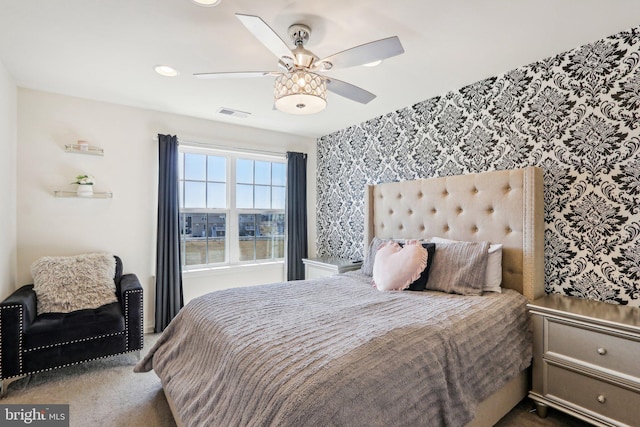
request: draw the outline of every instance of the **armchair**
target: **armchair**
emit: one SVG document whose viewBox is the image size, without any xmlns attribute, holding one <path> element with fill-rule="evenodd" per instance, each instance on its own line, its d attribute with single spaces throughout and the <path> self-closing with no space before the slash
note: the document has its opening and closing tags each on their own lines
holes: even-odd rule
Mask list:
<svg viewBox="0 0 640 427">
<path fill-rule="evenodd" d="M 135 274 L 122 274 L 123 268 L 121 259 L 115 255 L 116 267 L 114 279 L 117 301 L 92 309 L 85 309 L 64 313 L 47 313 L 37 314 L 37 299 L 32 284 L 23 286 L 15 291 L 0 304 L 0 398 L 5 396 L 9 383 L 28 375 L 104 357 L 130 352 L 139 352 L 143 347 L 143 289 Z"/>
</svg>

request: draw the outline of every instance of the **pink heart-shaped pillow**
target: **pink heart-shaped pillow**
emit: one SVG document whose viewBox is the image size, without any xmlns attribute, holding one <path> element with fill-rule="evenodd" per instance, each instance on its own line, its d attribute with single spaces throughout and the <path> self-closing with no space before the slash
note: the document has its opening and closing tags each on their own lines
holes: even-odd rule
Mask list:
<svg viewBox="0 0 640 427">
<path fill-rule="evenodd" d="M 373 271 L 373 282 L 377 289 L 382 291 L 387 290 L 402 290 L 408 288 L 410 284 L 419 278 L 421 273 L 426 267 L 428 257 L 428 253 L 424 247 L 416 240 L 410 240 L 402 247 L 395 242 L 389 242 L 379 248 L 375 256 Z"/>
</svg>

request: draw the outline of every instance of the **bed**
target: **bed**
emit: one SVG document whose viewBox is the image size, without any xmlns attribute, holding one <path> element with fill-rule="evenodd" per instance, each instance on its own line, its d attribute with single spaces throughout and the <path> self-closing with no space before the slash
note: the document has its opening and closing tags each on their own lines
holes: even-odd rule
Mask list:
<svg viewBox="0 0 640 427">
<path fill-rule="evenodd" d="M 381 292 L 371 287 L 371 278 L 358 271 L 325 278 L 220 291 L 192 300 L 173 321 L 135 370 L 157 372 L 178 425 L 191 426 L 320 426 L 383 426 L 444 425 L 491 426 L 526 396 L 531 355 L 531 337 L 525 302 L 544 295 L 542 171 L 534 166 L 521 169 L 452 176 L 369 186 L 365 195 L 365 249 L 374 237 L 385 239 L 428 239 L 434 237 L 503 244 L 502 293 L 486 293 L 481 296 L 463 296 L 432 291 L 418 292 Z"/>
</svg>

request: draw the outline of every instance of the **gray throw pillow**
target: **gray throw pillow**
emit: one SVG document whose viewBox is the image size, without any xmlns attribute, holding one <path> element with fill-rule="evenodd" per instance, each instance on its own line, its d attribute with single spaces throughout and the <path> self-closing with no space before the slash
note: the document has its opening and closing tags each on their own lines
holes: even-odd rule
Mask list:
<svg viewBox="0 0 640 427">
<path fill-rule="evenodd" d="M 489 242 L 462 242 L 458 243 L 437 243 L 432 266 L 425 289 L 465 295 L 481 295 L 486 272 L 489 246 Z"/>
<path fill-rule="evenodd" d="M 388 240 L 375 237 L 371 240 L 368 248 L 364 261 L 361 267 L 361 272 L 369 276 L 373 276 L 373 268 L 374 264 L 375 256 L 378 250 Z"/>
</svg>

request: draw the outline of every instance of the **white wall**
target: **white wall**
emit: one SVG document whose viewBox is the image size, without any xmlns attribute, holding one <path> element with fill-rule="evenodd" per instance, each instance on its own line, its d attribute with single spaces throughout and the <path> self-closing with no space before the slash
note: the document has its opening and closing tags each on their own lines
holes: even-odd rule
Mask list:
<svg viewBox="0 0 640 427">
<path fill-rule="evenodd" d="M 191 271 L 183 273 L 183 291 L 185 304 L 192 299 L 212 291 L 236 287 L 241 287 L 259 284 L 278 282 L 285 280 L 284 262 L 273 262 L 270 263 L 217 268 L 211 271 Z"/>
<path fill-rule="evenodd" d="M 29 265 L 38 258 L 47 255 L 68 255 L 92 251 L 106 251 L 119 255 L 123 260 L 125 271 L 138 274 L 145 291 L 145 329 L 149 330 L 154 324 L 154 303 L 155 245 L 157 198 L 157 134 L 175 134 L 187 140 L 283 152 L 289 150 L 309 153 L 315 166 L 315 140 L 281 133 L 99 102 L 20 88 L 18 92 L 18 179 L 17 215 L 18 279 L 20 283 L 30 283 Z M 185 300 L 211 290 L 223 283 L 229 286 L 265 283 L 282 279 L 282 267 L 275 277 L 272 270 L 265 266 L 264 274 L 244 267 L 185 277 Z M 69 184 L 77 174 L 84 172 L 96 177 L 95 191 L 108 190 L 114 193 L 113 199 L 54 198 L 53 191 L 57 189 L 74 189 Z M 63 150 L 65 145 L 75 143 L 80 138 L 105 149 L 104 157 L 67 153 Z M 315 212 L 315 169 L 309 169 L 309 212 Z M 315 227 L 312 226 L 311 247 L 315 254 Z M 308 224 L 315 224 L 315 215 L 311 214 Z"/>
<path fill-rule="evenodd" d="M 16 227 L 16 161 L 17 139 L 17 90 L 16 85 L 2 63 L 0 61 L 0 298 L 4 299 L 17 287 L 16 276 L 16 244 L 17 240 Z"/>
</svg>

